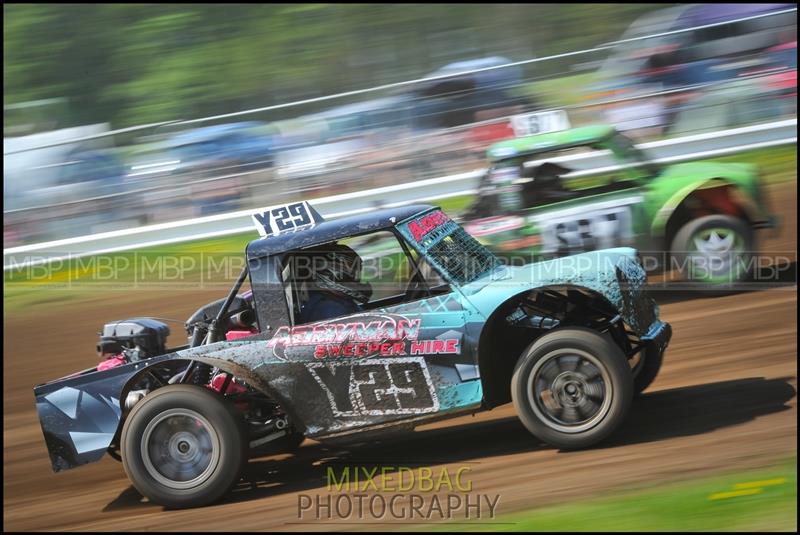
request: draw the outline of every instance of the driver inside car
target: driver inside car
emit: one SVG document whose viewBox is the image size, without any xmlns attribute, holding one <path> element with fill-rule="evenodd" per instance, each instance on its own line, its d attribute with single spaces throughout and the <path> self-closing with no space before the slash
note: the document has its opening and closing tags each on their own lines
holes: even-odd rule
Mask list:
<svg viewBox="0 0 800 535">
<path fill-rule="evenodd" d="M 572 192 L 564 188 L 561 178 L 572 170 L 566 167 L 550 162 L 546 162 L 536 167 L 530 168 L 522 167 L 521 177 L 530 179 L 523 184 L 523 201 L 525 206 L 532 206 L 566 199 L 572 197 Z"/>
<path fill-rule="evenodd" d="M 362 311 L 362 305 L 368 302 L 372 294 L 372 289 L 369 284 L 360 282 L 362 265 L 362 258 L 351 248 L 340 243 L 321 247 L 321 251 L 308 257 L 310 273 L 309 281 L 304 285 L 309 297 L 301 304 L 297 324 L 316 322 Z"/>
</svg>

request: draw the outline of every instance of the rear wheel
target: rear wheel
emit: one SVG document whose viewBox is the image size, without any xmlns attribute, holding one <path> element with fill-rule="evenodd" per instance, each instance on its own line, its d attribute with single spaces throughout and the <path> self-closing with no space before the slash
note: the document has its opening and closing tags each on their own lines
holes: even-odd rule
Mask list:
<svg viewBox="0 0 800 535">
<path fill-rule="evenodd" d="M 719 286 L 739 282 L 747 279 L 750 273 L 750 262 L 755 246 L 753 230 L 747 222 L 739 218 L 725 215 L 710 215 L 690 221 L 678 230 L 671 244 L 671 253 L 677 268 L 687 280 Z"/>
<path fill-rule="evenodd" d="M 595 331 L 584 328 L 562 328 L 547 333 L 531 344 L 519 360 L 512 377 L 511 390 L 513 402 L 521 421 L 532 434 L 549 444 L 562 449 L 573 449 L 591 446 L 604 439 L 618 427 L 625 418 L 633 397 L 633 377 L 627 360 L 619 348 Z"/>
<path fill-rule="evenodd" d="M 121 450 L 124 469 L 137 490 L 152 501 L 171 508 L 195 507 L 209 504 L 226 494 L 238 480 L 247 457 L 247 444 L 242 419 L 232 405 L 218 395 L 203 387 L 182 384 L 164 387 L 148 395 L 133 408 L 124 425 L 121 436 Z"/>
</svg>

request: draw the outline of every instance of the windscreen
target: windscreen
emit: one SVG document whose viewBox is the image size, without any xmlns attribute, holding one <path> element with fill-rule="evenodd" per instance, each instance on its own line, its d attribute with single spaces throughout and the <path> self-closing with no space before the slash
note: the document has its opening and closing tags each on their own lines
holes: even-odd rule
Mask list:
<svg viewBox="0 0 800 535">
<path fill-rule="evenodd" d="M 422 215 L 400 225 L 400 231 L 407 241 L 453 282 L 460 285 L 471 282 L 500 265 L 500 261 L 489 251 L 439 209 Z"/>
</svg>

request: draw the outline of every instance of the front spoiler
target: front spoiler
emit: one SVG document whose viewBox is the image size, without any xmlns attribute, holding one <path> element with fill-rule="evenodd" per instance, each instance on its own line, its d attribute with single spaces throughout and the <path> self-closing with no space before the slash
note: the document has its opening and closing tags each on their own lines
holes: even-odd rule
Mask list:
<svg viewBox="0 0 800 535">
<path fill-rule="evenodd" d="M 780 219 L 776 216 L 770 216 L 765 219 L 753 222 L 752 226 L 756 229 L 774 229 L 778 228 L 780 223 Z"/>
<path fill-rule="evenodd" d="M 752 227 L 755 229 L 769 229 L 772 231 L 768 233 L 768 237 L 773 238 L 777 238 L 780 232 L 781 222 L 780 217 L 772 215 L 766 218 L 766 219 L 753 222 Z"/>
<path fill-rule="evenodd" d="M 663 352 L 669 344 L 672 334 L 672 330 L 669 323 L 658 320 L 652 324 L 647 334 L 641 337 L 641 341 L 645 343 L 648 347 L 656 347 L 659 352 Z"/>
<path fill-rule="evenodd" d="M 37 411 L 54 472 L 58 472 L 99 460 L 106 454 L 118 431 L 122 415 L 123 391 L 129 380 L 148 366 L 174 356 L 167 355 L 140 362 L 129 363 L 103 371 L 88 370 L 44 384 L 37 385 L 34 389 Z"/>
</svg>

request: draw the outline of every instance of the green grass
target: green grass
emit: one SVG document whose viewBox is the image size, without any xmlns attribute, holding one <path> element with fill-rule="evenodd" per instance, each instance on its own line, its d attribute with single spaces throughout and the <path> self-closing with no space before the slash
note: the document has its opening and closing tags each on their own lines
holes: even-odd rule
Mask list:
<svg viewBox="0 0 800 535">
<path fill-rule="evenodd" d="M 474 197 L 470 195 L 463 196 L 455 197 L 430 202 L 439 206 L 443 209 L 442 210 L 448 213 L 458 213 L 466 209 L 472 201 Z"/>
<path fill-rule="evenodd" d="M 181 265 L 180 287 L 196 287 L 201 281 L 201 265 L 203 270 L 203 284 L 219 283 L 221 295 L 236 276 L 243 265 L 245 247 L 252 240 L 258 238 L 258 232 L 254 231 L 216 238 L 196 240 L 147 248 L 132 252 L 123 252 L 104 257 L 114 267 L 113 276 L 103 276 L 112 272 L 96 262 L 96 257 L 86 257 L 35 268 L 31 270 L 10 271 L 4 273 L 4 305 L 9 312 L 28 307 L 58 304 L 83 298 L 90 298 L 107 291 L 111 297 L 120 295 L 119 290 L 133 290 L 135 285 L 142 289 L 158 287 L 161 282 L 159 262 L 167 258 L 175 258 L 187 262 Z M 449 213 L 459 213 L 473 200 L 469 195 L 433 201 Z M 233 272 L 213 268 L 222 265 L 233 266 Z M 132 267 L 138 266 L 138 275 Z M 149 271 L 149 276 L 140 276 Z"/>
<path fill-rule="evenodd" d="M 524 85 L 520 90 L 524 95 L 529 96 L 543 108 L 559 108 L 578 105 L 585 103 L 585 89 L 597 80 L 596 72 L 590 72 L 566 76 L 533 82 Z"/>
<path fill-rule="evenodd" d="M 505 523 L 482 526 L 479 522 L 471 525 L 458 524 L 457 529 L 463 531 L 501 530 L 506 531 L 797 531 L 797 476 L 796 457 L 769 468 L 711 477 L 657 487 L 640 489 L 608 498 L 583 500 L 579 503 L 546 507 L 518 513 L 502 515 L 502 494 L 497 508 L 501 513 L 497 518 L 487 521 Z M 754 494 L 712 498 L 716 494 L 734 491 L 737 486 L 755 482 L 772 482 L 762 487 L 757 484 L 749 491 Z M 446 524 L 438 524 L 433 529 L 449 530 Z"/>
</svg>

